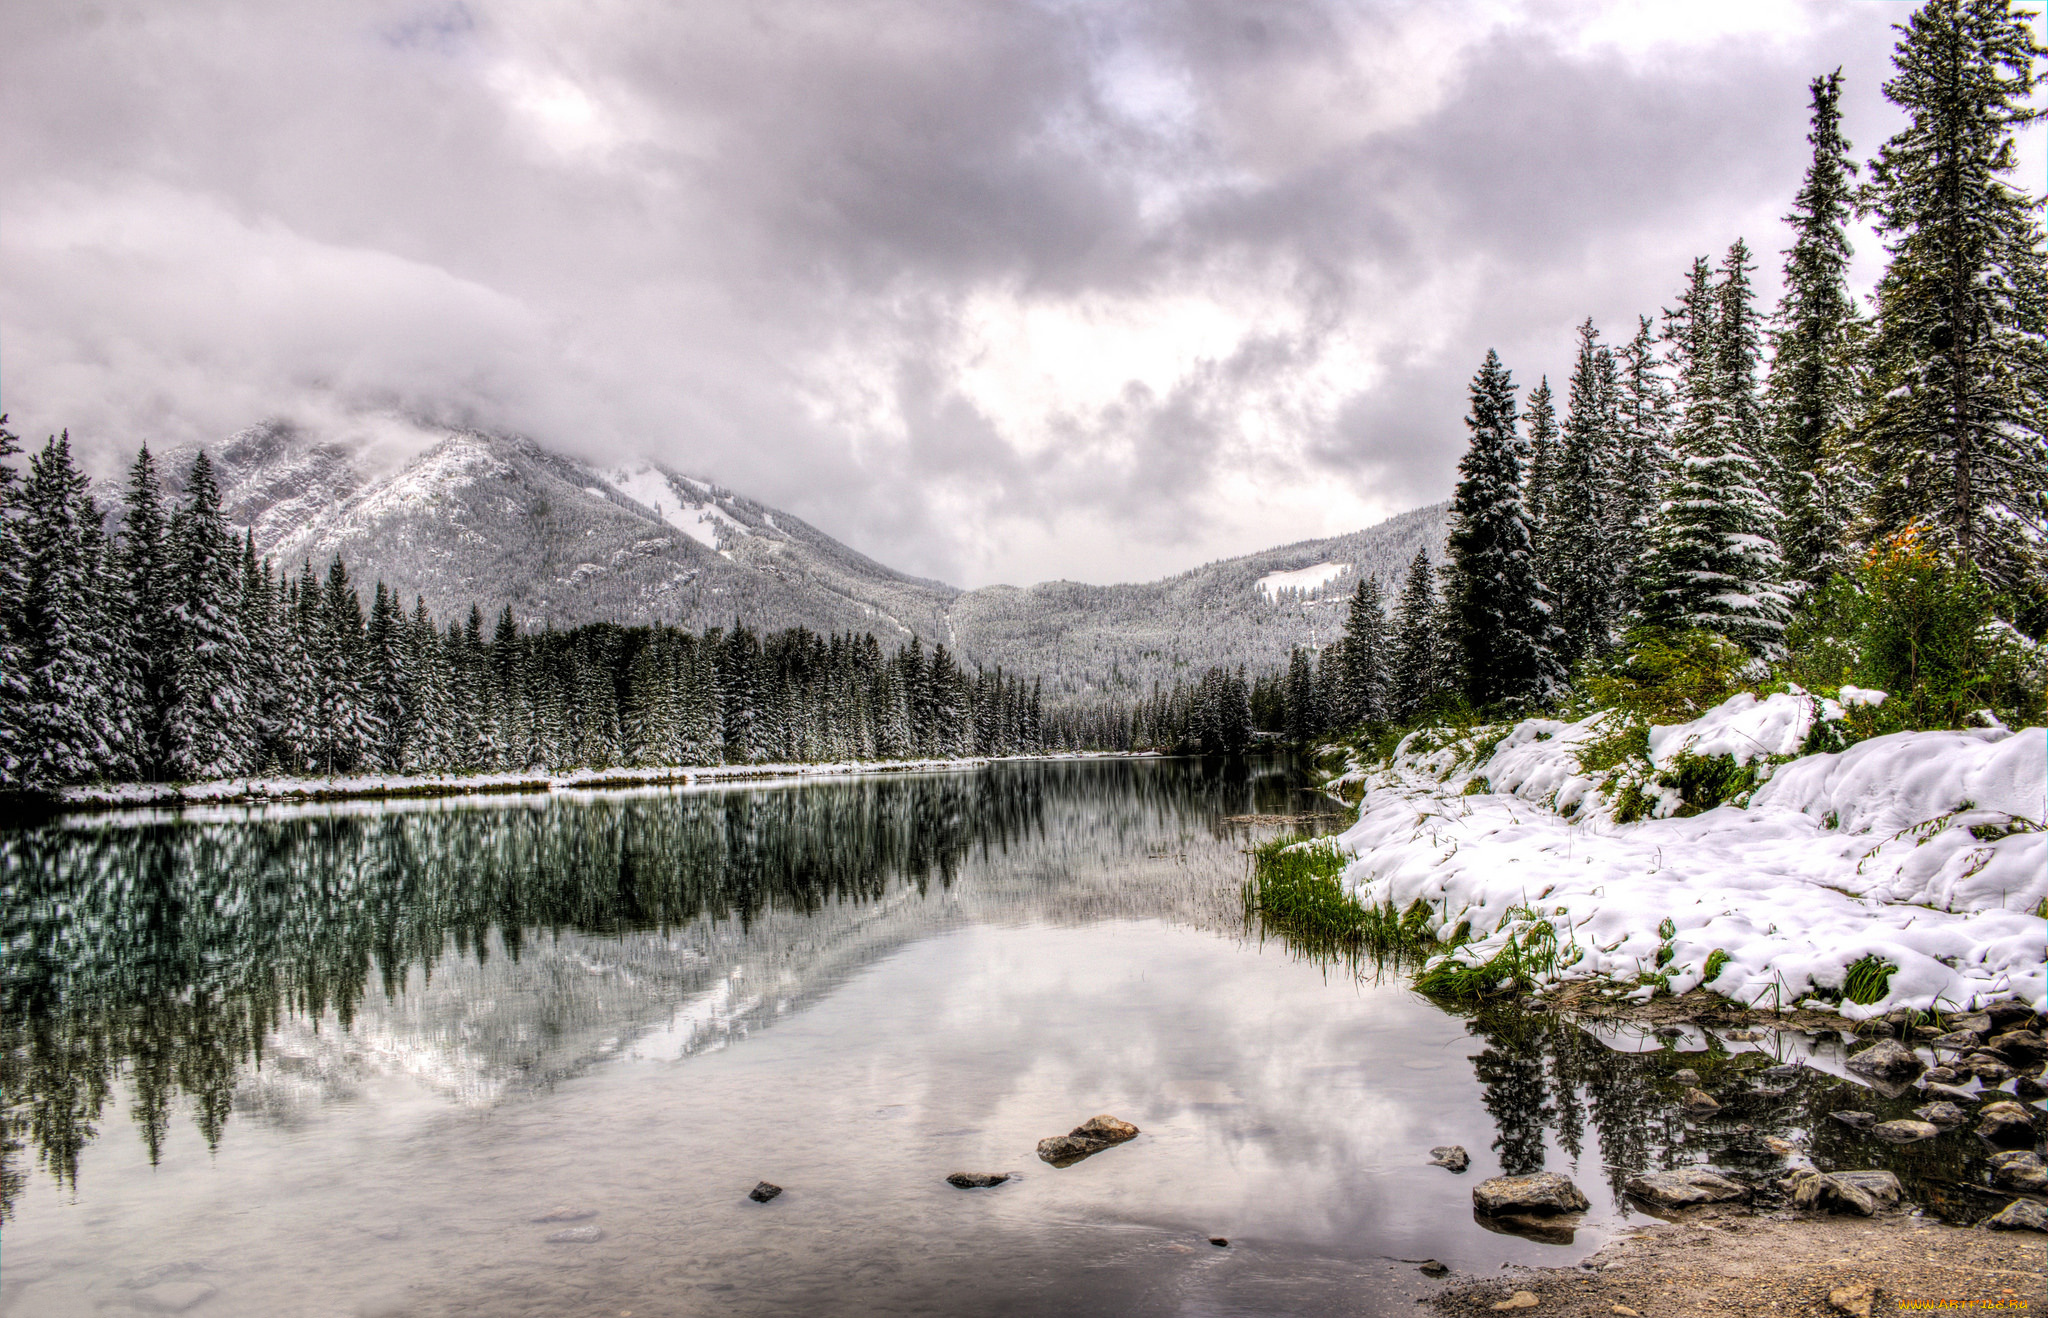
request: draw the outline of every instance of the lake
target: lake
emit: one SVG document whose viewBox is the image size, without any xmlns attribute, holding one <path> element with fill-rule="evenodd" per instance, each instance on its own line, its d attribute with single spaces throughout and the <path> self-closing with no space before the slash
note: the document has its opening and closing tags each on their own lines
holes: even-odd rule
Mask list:
<svg viewBox="0 0 2048 1318">
<path fill-rule="evenodd" d="M 1485 1272 L 1508 1262 L 1570 1264 L 1642 1214 L 1619 1190 L 1631 1171 L 1703 1161 L 1760 1174 L 1778 1165 L 1763 1137 L 1794 1138 L 1823 1166 L 1890 1165 L 1921 1197 L 1967 1217 L 1969 1168 L 1945 1141 L 1871 1152 L 1827 1111 L 1899 1107 L 1841 1078 L 1839 1040 L 1786 1034 L 1755 1042 L 1581 1027 L 1503 1007 L 1461 1016 L 1409 992 L 1400 973 L 1305 954 L 1245 918 L 1246 848 L 1275 829 L 1246 817 L 1331 812 L 1277 759 L 1012 762 L 969 771 L 670 790 L 83 816 L 0 833 L 5 889 L 5 1153 L 0 1314 L 29 1315 L 740 1315 L 799 1313 L 1407 1314 L 1426 1290 L 1420 1260 Z M 1572 1227 L 1511 1233 L 1472 1213 L 1471 1185 L 1503 1169 L 1565 1171 L 1594 1202 Z M 1039 1161 L 1034 1145 L 1101 1112 L 1136 1123 L 1140 1137 L 1064 1169 Z M 1710 1118 L 1681 1113 L 1679 1068 L 1696 1069 L 1725 1106 Z M 1431 1146 L 1457 1143 L 1473 1155 L 1463 1176 L 1426 1164 Z M 1010 1173 L 993 1189 L 953 1189 L 958 1171 Z M 762 1179 L 785 1188 L 765 1205 L 747 1197 Z"/>
</svg>

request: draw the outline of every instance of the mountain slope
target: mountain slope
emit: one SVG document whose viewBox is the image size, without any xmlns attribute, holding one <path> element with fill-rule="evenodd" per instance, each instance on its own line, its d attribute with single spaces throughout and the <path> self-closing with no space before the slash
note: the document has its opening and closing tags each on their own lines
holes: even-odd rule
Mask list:
<svg viewBox="0 0 2048 1318">
<path fill-rule="evenodd" d="M 1137 692 L 1209 664 L 1279 667 L 1295 645 L 1324 643 L 1341 629 L 1345 604 L 1360 575 L 1376 575 L 1391 593 L 1418 547 L 1441 559 L 1447 506 L 1419 509 L 1363 531 L 1223 560 L 1153 583 L 1096 586 L 1065 581 L 968 591 L 894 572 L 795 517 L 693 476 L 645 461 L 604 469 L 513 436 L 436 430 L 409 460 L 379 473 L 365 447 L 273 421 L 237 434 L 212 454 L 228 520 L 252 529 L 259 551 L 292 568 L 342 555 L 363 587 L 381 579 L 409 603 L 417 595 L 442 619 L 464 616 L 474 601 L 492 615 L 508 604 L 523 626 L 665 621 L 696 629 L 742 622 L 751 627 L 871 632 L 890 647 L 914 636 L 947 643 L 968 661 L 1046 677 L 1050 695 Z M 191 455 L 172 454 L 163 465 L 181 474 Z"/>
</svg>

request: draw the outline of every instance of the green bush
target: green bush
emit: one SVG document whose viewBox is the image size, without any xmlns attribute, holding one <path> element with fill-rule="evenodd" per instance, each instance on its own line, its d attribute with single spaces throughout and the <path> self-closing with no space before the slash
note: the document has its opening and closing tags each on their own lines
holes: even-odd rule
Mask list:
<svg viewBox="0 0 2048 1318">
<path fill-rule="evenodd" d="M 1594 706 L 1624 709 L 1642 722 L 1665 724 L 1689 721 L 1738 691 L 1752 659 L 1743 648 L 1718 635 L 1704 630 L 1673 631 L 1641 626 L 1629 632 L 1619 650 L 1604 658 L 1589 662 L 1580 670 L 1578 687 Z"/>
<path fill-rule="evenodd" d="M 1660 782 L 1678 792 L 1684 804 L 1674 813 L 1682 817 L 1704 812 L 1753 790 L 1758 784 L 1759 770 L 1755 763 L 1739 764 L 1732 755 L 1698 755 L 1682 751 L 1670 761 L 1670 767 L 1658 777 Z"/>
</svg>

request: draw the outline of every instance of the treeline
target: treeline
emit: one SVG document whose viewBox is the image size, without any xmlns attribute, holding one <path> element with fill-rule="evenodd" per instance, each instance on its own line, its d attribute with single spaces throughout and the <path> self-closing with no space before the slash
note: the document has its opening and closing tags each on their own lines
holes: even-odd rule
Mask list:
<svg viewBox="0 0 2048 1318">
<path fill-rule="evenodd" d="M 1686 665 L 1820 684 L 1875 680 L 1912 687 L 1916 720 L 1956 723 L 1979 708 L 2038 704 L 2039 637 L 2048 621 L 2048 267 L 2038 202 L 2008 182 L 2042 54 L 2026 14 L 1999 0 L 1933 0 L 1901 26 L 1895 76 L 1883 89 L 1909 120 L 1869 164 L 1863 182 L 1839 123 L 1840 71 L 1812 81 L 1811 162 L 1791 209 L 1783 300 L 1771 316 L 1756 307 L 1750 249 L 1738 238 L 1718 263 L 1695 259 L 1672 307 L 1617 345 L 1581 324 L 1561 420 L 1547 378 L 1519 406 L 1510 372 L 1490 350 L 1470 385 L 1470 445 L 1461 463 L 1440 597 L 1419 558 L 1390 620 L 1372 582 L 1360 585 L 1344 640 L 1262 687 L 1255 705 L 1294 734 L 1409 719 L 1431 703 L 1462 702 L 1481 709 L 1545 706 L 1617 676 L 1663 681 Z M 1867 317 L 1847 287 L 1850 217 L 1874 217 L 1888 262 Z"/>
<path fill-rule="evenodd" d="M 147 449 L 133 463 L 116 534 L 72 461 L 67 436 L 52 438 L 30 461 L 25 481 L 5 460 L 19 443 L 0 427 L 0 788 L 43 787 L 97 780 L 197 780 L 263 772 L 291 774 L 476 772 L 1013 754 L 1062 743 L 1045 718 L 1037 685 L 999 671 L 964 671 L 942 644 L 928 652 L 915 640 L 886 655 L 872 635 L 820 636 L 800 628 L 759 636 L 742 626 L 694 634 L 669 627 L 584 626 L 568 631 L 521 632 L 507 608 L 487 634 L 481 611 L 440 626 L 418 601 L 410 611 L 378 582 L 367 609 L 342 560 L 283 574 L 226 526 L 208 459 L 196 457 L 177 508 L 167 508 Z"/>
</svg>

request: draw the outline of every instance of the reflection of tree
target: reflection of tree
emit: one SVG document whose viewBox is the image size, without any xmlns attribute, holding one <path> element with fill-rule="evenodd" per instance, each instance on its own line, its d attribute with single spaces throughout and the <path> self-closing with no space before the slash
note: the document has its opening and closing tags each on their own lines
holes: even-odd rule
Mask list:
<svg viewBox="0 0 2048 1318">
<path fill-rule="evenodd" d="M 189 1100 L 209 1145 L 222 1137 L 241 1068 L 285 1015 L 335 1012 L 345 1027 L 373 983 L 394 996 L 414 967 L 429 973 L 447 953 L 482 959 L 493 938 L 516 960 L 531 932 L 664 930 L 703 918 L 750 920 L 766 908 L 800 912 L 882 897 L 894 883 L 949 885 L 970 848 L 1003 849 L 1043 831 L 1047 795 L 1129 791 L 1137 807 L 1164 815 L 1186 798 L 1165 773 L 1130 777 L 1130 767 L 1042 765 L 959 774 L 881 778 L 787 790 L 605 797 L 481 807 L 350 812 L 229 822 L 65 823 L 0 835 L 0 935 L 8 952 L 0 977 L 0 1215 L 9 1212 L 26 1179 L 19 1160 L 29 1148 L 59 1182 L 72 1182 L 117 1077 L 128 1078 L 132 1117 L 153 1159 L 160 1154 L 174 1101 Z"/>
<path fill-rule="evenodd" d="M 1471 1028 L 1487 1040 L 1488 1046 L 1472 1059 L 1475 1075 L 1483 1087 L 1483 1103 L 1496 1122 L 1498 1136 L 1491 1147 L 1499 1152 L 1502 1171 L 1508 1175 L 1523 1175 L 1542 1170 L 1545 1159 L 1545 1127 L 1556 1114 L 1550 1103 L 1545 1071 L 1542 1018 L 1507 1012 L 1493 1012 L 1472 1023 Z"/>
</svg>

